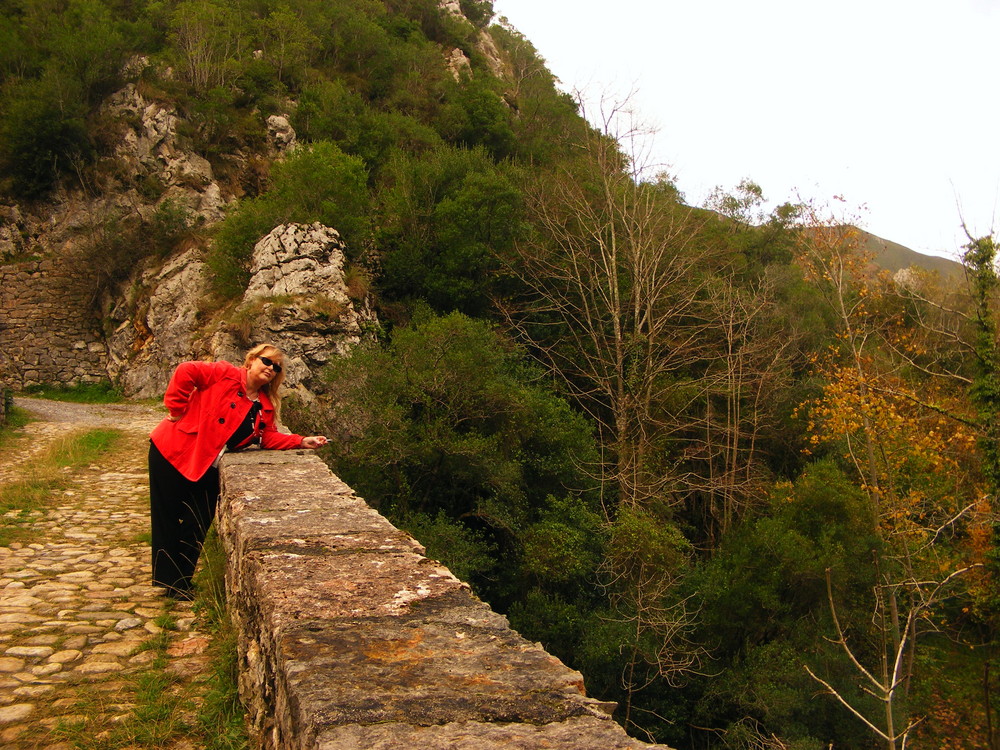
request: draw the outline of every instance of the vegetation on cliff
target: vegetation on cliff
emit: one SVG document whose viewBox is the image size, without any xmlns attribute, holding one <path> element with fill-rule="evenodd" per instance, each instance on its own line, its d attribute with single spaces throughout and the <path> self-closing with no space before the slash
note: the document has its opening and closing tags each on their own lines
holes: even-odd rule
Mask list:
<svg viewBox="0 0 1000 750">
<path fill-rule="evenodd" d="M 130 77 L 149 97 L 172 101 L 183 117 L 183 135 L 239 198 L 219 227 L 202 229 L 219 298 L 242 293 L 251 244 L 277 223 L 321 221 L 343 232 L 356 273 L 369 280 L 386 334 L 330 368 L 317 409 L 291 416 L 338 437 L 330 457 L 336 471 L 467 580 L 520 630 L 583 672 L 590 693 L 620 703 L 618 718 L 637 735 L 692 748 L 902 747 L 904 742 L 952 748 L 996 748 L 997 556 L 994 525 L 997 485 L 995 247 L 991 238 L 971 239 L 966 258 L 972 287 L 958 291 L 912 273 L 900 284 L 876 272 L 863 253 L 864 235 L 805 206 L 784 206 L 763 216 L 761 191 L 750 181 L 700 207 L 687 206 L 669 179 L 632 160 L 614 116 L 590 125 L 526 39 L 492 17 L 489 0 L 462 0 L 463 18 L 442 10 L 435 0 L 182 0 L 8 0 L 0 5 L 0 187 L 11 200 L 38 201 L 60 183 L 104 187 L 131 181 L 155 197 L 156 184 L 108 168 L 123 125 L 98 105 Z M 166 253 L 186 235 L 169 209 L 155 220 L 129 227 L 148 253 Z M 288 113 L 302 147 L 281 161 L 266 157 L 266 116 Z"/>
</svg>

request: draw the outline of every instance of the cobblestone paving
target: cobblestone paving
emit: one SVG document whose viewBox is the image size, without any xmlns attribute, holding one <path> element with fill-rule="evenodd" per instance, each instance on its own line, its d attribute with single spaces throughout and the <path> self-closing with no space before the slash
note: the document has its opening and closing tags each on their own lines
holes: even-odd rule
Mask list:
<svg viewBox="0 0 1000 750">
<path fill-rule="evenodd" d="M 148 494 L 145 464 L 148 433 L 163 413 L 159 408 L 133 405 L 83 405 L 19 399 L 16 404 L 40 420 L 26 426 L 29 443 L 0 458 L 0 484 L 30 469 L 30 460 L 58 436 L 73 430 L 107 426 L 127 431 L 126 447 L 109 458 L 74 473 L 68 486 L 46 512 L 36 512 L 30 521 L 31 540 L 0 548 L 0 748 L 41 748 L 57 750 L 88 746 L 86 738 L 74 744 L 54 730 L 67 726 L 94 727 L 93 747 L 100 746 L 102 728 L 130 717 L 133 674 L 147 668 L 156 653 L 142 646 L 162 629 L 158 625 L 168 613 L 176 622 L 176 632 L 172 630 L 168 670 L 190 681 L 201 680 L 205 670 L 207 637 L 197 632 L 190 603 L 175 604 L 149 583 Z M 192 749 L 196 747 L 183 740 L 171 747 Z"/>
</svg>

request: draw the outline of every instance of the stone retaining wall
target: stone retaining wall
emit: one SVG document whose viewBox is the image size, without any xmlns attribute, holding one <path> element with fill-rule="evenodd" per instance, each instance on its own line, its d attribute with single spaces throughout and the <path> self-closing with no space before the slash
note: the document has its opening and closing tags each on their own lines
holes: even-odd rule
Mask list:
<svg viewBox="0 0 1000 750">
<path fill-rule="evenodd" d="M 52 383 L 73 384 L 84 382 L 99 382 L 107 379 L 107 354 L 99 330 L 98 322 L 90 310 L 89 295 L 93 292 L 68 269 L 58 267 L 50 260 L 0 265 L 0 355 L 8 385 L 17 391 L 32 385 Z"/>
<path fill-rule="evenodd" d="M 216 524 L 226 552 L 228 604 L 238 635 L 241 696 L 247 709 L 255 746 L 269 750 L 532 749 L 538 748 L 608 750 L 666 747 L 632 740 L 609 716 L 614 706 L 586 697 L 582 676 L 515 632 L 442 565 L 425 557 L 421 545 L 376 513 L 309 451 L 269 451 L 227 455 L 222 466 L 223 489 Z"/>
</svg>

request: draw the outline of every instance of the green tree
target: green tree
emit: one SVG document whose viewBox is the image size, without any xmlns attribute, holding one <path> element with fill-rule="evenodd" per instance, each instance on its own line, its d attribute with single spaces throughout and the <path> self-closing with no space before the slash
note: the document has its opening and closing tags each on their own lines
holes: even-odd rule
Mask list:
<svg viewBox="0 0 1000 750">
<path fill-rule="evenodd" d="M 120 18 L 116 18 L 108 7 L 98 0 L 71 0 L 64 11 L 57 16 L 58 22 L 51 27 L 47 46 L 50 57 L 49 68 L 56 68 L 79 83 L 89 104 L 95 104 L 121 82 L 121 70 L 133 43 L 130 26 Z"/>
<path fill-rule="evenodd" d="M 381 290 L 386 300 L 406 302 L 421 298 L 439 312 L 459 311 L 479 317 L 488 313 L 497 290 L 500 259 L 509 254 L 514 243 L 525 231 L 523 200 L 510 168 L 493 164 L 482 149 L 467 150 L 444 146 L 416 158 L 397 154 L 384 174 L 385 183 L 376 200 L 385 219 L 379 227 L 376 240 L 382 256 Z"/>
<path fill-rule="evenodd" d="M 246 55 L 249 38 L 249 29 L 235 8 L 215 0 L 185 0 L 176 6 L 170 17 L 171 42 L 180 57 L 179 61 L 184 77 L 195 91 L 202 92 L 215 88 L 231 85 L 240 67 L 240 60 Z"/>
<path fill-rule="evenodd" d="M 319 40 L 300 15 L 287 6 L 283 6 L 270 13 L 260 26 L 260 32 L 264 47 L 264 54 L 274 67 L 278 79 L 287 84 L 292 80 L 303 75 L 306 65 L 319 46 Z"/>
<path fill-rule="evenodd" d="M 869 562 L 881 543 L 874 531 L 874 519 L 866 496 L 832 460 L 810 465 L 793 485 L 775 488 L 766 513 L 735 528 L 724 540 L 712 559 L 704 561 L 682 587 L 698 595 L 701 619 L 695 637 L 713 648 L 702 673 L 714 676 L 697 680 L 690 693 L 698 696 L 690 709 L 692 724 L 723 728 L 725 738 L 735 747 L 753 747 L 752 743 L 740 744 L 737 737 L 776 737 L 814 748 L 831 741 L 836 746 L 860 746 L 859 727 L 840 720 L 840 715 L 814 701 L 802 663 L 832 678 L 849 678 L 849 672 L 830 647 L 823 646 L 830 622 L 825 572 L 831 570 L 845 619 L 865 631 L 868 594 L 875 581 L 875 571 Z"/>
<path fill-rule="evenodd" d="M 996 307 L 997 303 L 997 291 L 1000 287 L 996 269 L 997 245 L 991 236 L 970 240 L 963 257 L 970 278 L 974 313 L 974 327 L 975 379 L 971 385 L 970 394 L 977 411 L 981 428 L 980 448 L 984 459 L 984 473 L 990 484 L 991 495 L 995 498 L 1000 497 L 1000 354 L 997 342 L 998 331 Z"/>
<path fill-rule="evenodd" d="M 493 83 L 484 77 L 473 77 L 456 84 L 447 104 L 442 109 L 438 129 L 447 140 L 467 147 L 482 146 L 496 159 L 503 159 L 512 155 L 515 148 L 515 137 L 511 122 L 510 110 L 496 90 Z"/>
<path fill-rule="evenodd" d="M 88 108 L 81 88 L 77 82 L 53 72 L 45 75 L 40 79 L 23 81 L 5 92 L 0 120 L 0 163 L 9 182 L 8 189 L 16 195 L 31 198 L 41 197 L 51 189 L 59 175 L 88 160 L 92 153 L 86 122 Z"/>
<path fill-rule="evenodd" d="M 95 147 L 88 122 L 93 106 L 120 81 L 122 68 L 134 36 L 131 24 L 113 15 L 108 7 L 97 0 L 69 0 L 58 14 L 41 4 L 27 3 L 4 15 L 2 20 L 10 23 L 1 34 L 0 70 L 6 85 L 0 94 L 0 164 L 6 177 L 6 188 L 18 197 L 37 198 L 48 192 L 60 176 L 86 165 L 93 158 Z"/>
</svg>

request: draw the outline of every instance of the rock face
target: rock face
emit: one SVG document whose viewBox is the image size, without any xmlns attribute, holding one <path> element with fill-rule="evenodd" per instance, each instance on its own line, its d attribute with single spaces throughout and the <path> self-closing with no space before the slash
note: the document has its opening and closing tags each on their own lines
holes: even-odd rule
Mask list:
<svg viewBox="0 0 1000 750">
<path fill-rule="evenodd" d="M 127 396 L 154 397 L 162 393 L 177 362 L 201 356 L 241 363 L 246 349 L 257 343 L 268 342 L 286 351 L 286 387 L 298 390 L 300 397 L 311 401 L 310 383 L 332 356 L 342 355 L 360 341 L 364 328 L 377 322 L 367 302 L 356 302 L 345 278 L 344 244 L 335 230 L 317 223 L 308 226 L 295 224 L 279 225 L 255 245 L 251 263 L 252 276 L 240 306 L 221 323 L 202 322 L 201 304 L 209 292 L 204 262 L 198 250 L 183 252 L 161 268 L 142 274 L 138 287 L 149 290 L 148 297 L 135 316 L 119 324 L 109 341 L 109 375 L 123 386 Z"/>
<path fill-rule="evenodd" d="M 489 67 L 492 74 L 498 77 L 503 77 L 505 73 L 502 57 L 490 33 L 485 29 L 479 29 L 476 34 L 475 45 L 476 49 L 483 57 Z M 458 47 L 445 51 L 445 61 L 448 68 L 455 80 L 460 80 L 463 75 L 472 74 L 471 62 L 465 52 Z M 453 18 L 472 26 L 462 10 L 460 0 L 439 0 L 438 5 L 441 10 Z"/>
<path fill-rule="evenodd" d="M 361 340 L 364 330 L 378 323 L 363 289 L 352 290 L 345 272 L 345 248 L 337 231 L 318 223 L 309 225 L 289 224 L 278 226 L 255 245 L 251 263 L 251 279 L 244 295 L 243 309 L 253 316 L 248 343 L 267 341 L 285 350 L 288 373 L 285 383 L 289 387 L 308 382 L 334 356 L 342 356 Z"/>
<path fill-rule="evenodd" d="M 287 116 L 279 115 L 270 115 L 267 120 L 267 128 L 273 147 L 279 152 L 291 150 L 297 145 L 296 133 L 292 127 Z"/>
<path fill-rule="evenodd" d="M 140 276 L 139 288 L 151 290 L 146 301 L 135 315 L 119 325 L 108 339 L 108 373 L 113 381 L 119 383 L 128 396 L 143 398 L 156 397 L 165 390 L 173 366 L 196 355 L 195 336 L 198 328 L 199 304 L 209 290 L 204 273 L 205 266 L 199 251 L 191 250 L 176 256 L 161 268 L 145 272 Z"/>
<path fill-rule="evenodd" d="M 102 108 L 109 119 L 127 123 L 112 156 L 115 177 L 96 198 L 80 190 L 58 190 L 52 203 L 30 211 L 18 205 L 0 205 L 0 365 L 6 369 L 7 382 L 15 389 L 42 383 L 77 383 L 112 379 L 131 397 L 156 397 L 161 393 L 178 361 L 207 357 L 240 362 L 248 345 L 267 340 L 287 350 L 290 360 L 288 386 L 299 387 L 303 398 L 312 398 L 305 386 L 330 357 L 343 353 L 360 339 L 362 327 L 375 319 L 366 302 L 354 302 L 344 278 L 344 248 L 335 230 L 324 227 L 279 227 L 260 242 L 253 255 L 253 279 L 237 315 L 245 324 L 206 319 L 205 302 L 210 292 L 202 250 L 191 248 L 160 263 L 140 264 L 117 295 L 102 298 L 68 259 L 99 231 L 113 233 L 121 220 L 147 220 L 166 204 L 186 211 L 190 221 L 210 226 L 223 218 L 225 207 L 232 199 L 206 159 L 181 145 L 176 132 L 183 119 L 174 106 L 147 99 L 136 84 L 129 84 L 108 98 Z M 271 157 L 295 148 L 297 138 L 286 116 L 273 115 L 267 119 Z"/>
<path fill-rule="evenodd" d="M 110 168 L 96 170 L 106 176 L 98 195 L 79 188 L 59 187 L 48 204 L 0 206 L 0 359 L 6 358 L 7 380 L 14 389 L 42 383 L 76 383 L 112 379 L 121 381 L 129 395 L 150 396 L 161 388 L 177 355 L 193 355 L 191 326 L 205 290 L 199 253 L 174 258 L 162 269 L 135 268 L 131 286 L 135 300 L 104 299 L 93 285 L 99 274 L 89 273 L 100 261 L 100 249 L 79 256 L 98 235 L 112 236 L 128 221 L 146 220 L 167 203 L 187 211 L 190 221 L 209 225 L 221 219 L 227 198 L 208 161 L 179 143 L 176 130 L 182 119 L 174 107 L 146 99 L 135 84 L 129 84 L 108 98 L 101 108 L 109 121 L 121 123 L 120 140 L 113 154 L 102 158 Z M 123 311 L 135 301 L 137 310 Z M 137 69 L 146 65 L 138 59 Z"/>
<path fill-rule="evenodd" d="M 346 305 L 350 302 L 343 279 L 344 259 L 344 247 L 337 231 L 318 223 L 309 225 L 287 224 L 278 226 L 255 245 L 251 263 L 251 278 L 243 299 L 248 302 L 260 297 L 289 295 L 327 295 Z"/>
<path fill-rule="evenodd" d="M 225 203 L 222 189 L 215 179 L 211 165 L 206 159 L 192 151 L 181 148 L 177 139 L 177 127 L 181 119 L 174 107 L 145 99 L 134 84 L 129 84 L 109 98 L 104 106 L 105 110 L 120 115 L 137 124 L 126 130 L 115 151 L 115 156 L 128 171 L 162 187 L 164 192 L 155 200 L 157 205 L 167 199 L 185 207 L 206 222 L 211 223 L 221 220 Z M 134 190 L 124 192 L 135 206 L 149 203 Z M 151 212 L 156 207 L 147 205 L 138 210 Z"/>
</svg>

